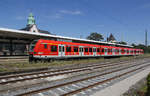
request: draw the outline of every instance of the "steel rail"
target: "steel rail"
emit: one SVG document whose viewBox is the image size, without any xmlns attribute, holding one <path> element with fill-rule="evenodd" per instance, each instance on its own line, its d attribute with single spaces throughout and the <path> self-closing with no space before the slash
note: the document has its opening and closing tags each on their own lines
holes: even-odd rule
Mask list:
<svg viewBox="0 0 150 96">
<path fill-rule="evenodd" d="M 52 74 L 40 76 L 32 77 L 28 78 L 30 77 L 26 78 L 19 79 L 6 81 L 4 82 L 0 82 L 0 84 L 5 84 L 18 82 L 27 80 L 31 80 L 41 78 L 45 78 L 55 76 L 61 75 L 68 74 L 76 72 L 78 72 L 90 70 L 92 70 L 90 69 L 92 68 L 89 68 L 83 67 L 86 68 L 86 69 L 81 68 L 83 69 L 79 68 L 71 69 L 70 70 L 71 71 L 65 72 L 56 73 Z M 127 60 L 126 62 L 122 62 L 118 64 L 118 63 L 111 64 L 105 65 L 107 64 L 100 65 L 92 66 L 93 68 L 92 69 L 105 68 L 103 67 L 108 67 L 114 65 L 112 66 L 122 65 L 124 63 L 128 63 Z M 41 74 L 42 74 L 49 73 L 47 72 L 42 73 L 44 72 L 40 73 Z M 69 70 L 69 69 L 66 70 L 62 70 L 65 71 Z M 33 74 L 31 75 L 35 75 L 37 74 Z M 29 76 L 27 75 L 26 75 L 24 76 Z M 74 70 L 77 69 L 79 70 Z M 56 70 L 55 72 L 57 72 Z"/>
<path fill-rule="evenodd" d="M 36 90 L 24 93 L 16 95 L 17 96 L 27 96 L 35 94 L 49 90 L 56 88 L 57 88 L 71 84 L 72 84 L 83 81 L 97 77 L 102 76 L 113 73 L 114 72 L 119 72 L 119 71 L 127 69 L 132 67 L 137 66 L 136 64 L 134 65 L 123 68 L 118 69 L 116 70 L 112 70 L 114 71 L 104 73 L 89 77 L 78 80 L 72 81 L 65 83 L 53 86 L 49 87 Z M 146 62 L 142 63 L 137 65 L 142 65 L 143 64 L 147 63 L 149 62 Z"/>
<path fill-rule="evenodd" d="M 104 65 L 112 63 L 120 63 L 118 62 L 108 62 L 110 63 L 101 64 L 97 63 L 99 64 L 94 64 L 85 66 L 78 68 L 71 68 L 73 69 L 67 68 L 59 70 L 55 70 L 45 71 L 38 72 L 26 73 L 13 75 L 1 76 L 0 75 L 0 80 L 3 79 L 13 78 L 16 77 L 27 76 L 32 75 L 43 74 L 53 72 L 65 71 L 70 70 L 78 69 L 90 67 L 95 66 Z M 119 62 L 123 62 L 124 64 L 124 61 L 121 61 Z M 126 62 L 130 62 L 129 61 L 125 61 Z"/>
<path fill-rule="evenodd" d="M 136 71 L 145 67 L 149 66 L 150 64 L 149 65 L 143 66 L 139 68 L 126 72 L 117 76 L 115 76 L 111 78 L 98 82 L 85 87 L 72 91 L 61 95 L 59 96 L 69 96 L 80 92 L 86 90 L 90 88 L 92 88 L 100 84 L 103 84 L 107 82 L 115 79 L 120 78 L 120 77 L 125 75 Z"/>
</svg>

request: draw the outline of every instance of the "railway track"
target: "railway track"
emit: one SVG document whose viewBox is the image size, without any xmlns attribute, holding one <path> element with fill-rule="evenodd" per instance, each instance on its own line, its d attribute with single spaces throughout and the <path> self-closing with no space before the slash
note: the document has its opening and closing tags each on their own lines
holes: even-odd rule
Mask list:
<svg viewBox="0 0 150 96">
<path fill-rule="evenodd" d="M 60 84 L 53 86 L 48 87 L 35 90 L 34 90 L 27 92 L 15 95 L 18 96 L 32 96 L 30 95 L 37 96 L 41 96 L 42 93 L 43 95 L 44 96 L 68 96 L 72 95 L 79 96 L 84 96 L 83 94 L 81 95 L 82 91 L 88 90 L 90 88 L 97 87 L 95 86 L 102 85 L 108 83 L 110 83 L 114 81 L 115 80 L 130 74 L 136 72 L 140 71 L 141 70 L 146 67 L 150 66 L 150 63 L 146 62 L 142 62 L 144 63 L 137 64 L 130 66 L 122 68 L 120 68 L 113 70 L 102 73 L 99 73 L 76 80 L 69 81 L 65 83 Z M 86 96 L 88 95 L 84 95 Z"/>
<path fill-rule="evenodd" d="M 98 71 L 95 76 L 95 73 L 96 72 L 91 72 L 92 75 L 94 73 L 94 75 L 88 76 L 81 76 L 81 78 L 80 79 L 76 79 L 71 81 L 68 81 L 64 83 L 56 85 L 54 84 L 50 87 L 47 86 L 46 88 L 42 88 L 38 90 L 32 90 L 32 91 L 30 90 L 26 91 L 23 93 L 18 92 L 17 94 L 13 93 L 16 95 L 20 96 L 24 95 L 22 96 L 37 94 L 39 93 L 40 94 L 39 92 L 44 92 L 48 90 L 53 90 L 57 89 L 62 90 L 66 90 L 64 89 L 59 88 L 61 87 L 70 85 L 68 84 L 74 84 L 74 85 L 77 86 L 73 83 L 78 83 L 83 82 L 87 80 L 91 80 L 93 78 L 100 77 L 99 79 L 103 76 L 118 72 L 119 74 L 121 70 L 125 70 L 129 68 L 133 68 L 137 66 L 144 66 L 142 65 L 148 62 L 148 60 L 138 60 L 137 62 L 133 62 L 132 60 L 132 63 L 135 63 L 127 66 L 123 66 L 123 68 L 117 67 L 119 68 L 115 68 L 113 69 L 112 67 L 112 70 L 106 70 L 106 72 L 102 73 L 101 73 Z M 123 64 L 121 64 L 115 63 L 113 64 L 109 64 L 109 62 L 106 66 L 106 64 L 99 65 L 99 67 L 96 63 L 95 65 L 92 69 L 93 69 L 105 67 L 112 66 L 112 65 L 115 66 L 115 65 L 116 64 L 116 66 L 123 65 L 125 65 L 130 62 L 125 61 L 127 62 L 119 62 Z M 91 70 L 91 68 L 94 65 L 86 67 L 84 66 L 82 70 L 81 71 L 81 69 L 76 70 L 76 67 L 75 70 L 71 70 L 72 74 L 73 73 L 75 73 L 77 71 L 81 72 L 83 69 L 84 71 Z M 77 89 L 78 89 L 78 93 L 81 88 L 86 89 L 88 88 L 84 88 L 85 86 L 83 87 L 83 86 L 80 88 L 79 89 L 77 87 L 76 91 L 74 89 L 73 91 L 72 89 L 71 93 L 66 92 L 58 94 L 61 95 L 66 96 L 66 95 L 70 94 L 76 93 Z M 61 71 L 60 70 L 61 74 L 68 74 L 70 73 L 66 73 L 70 71 L 70 70 L 68 71 L 64 70 L 63 68 L 63 71 L 65 71 L 65 73 Z M 50 94 L 45 96 L 55 96 L 54 93 L 55 92 L 51 92 L 53 93 L 53 95 L 49 95 L 51 94 L 49 93 Z M 58 71 L 56 74 L 54 73 L 55 75 L 60 73 Z M 45 78 L 43 77 L 38 77 L 41 78 Z M 7 76 L 4 78 L 8 78 Z M 11 95 L 9 94 L 10 95 L 5 95 L 7 96 Z M 12 84 L 14 82 L 13 80 Z M 97 81 L 96 79 L 95 81 Z M 86 83 L 85 85 L 87 85 Z M 74 92 L 72 93 L 72 91 Z"/>
<path fill-rule="evenodd" d="M 22 74 L 10 75 L 4 76 L 0 76 L 0 84 L 6 84 L 11 83 L 22 82 L 26 80 L 31 80 L 35 79 L 44 78 L 55 76 L 67 74 L 75 73 L 79 72 L 88 71 L 95 69 L 103 68 L 113 66 L 119 66 L 119 65 L 128 63 L 131 61 L 122 61 L 120 62 L 115 63 L 117 62 L 113 63 L 97 64 L 94 64 L 90 65 L 77 68 L 69 68 L 58 70 L 43 71 L 39 72 L 26 73 Z"/>
</svg>

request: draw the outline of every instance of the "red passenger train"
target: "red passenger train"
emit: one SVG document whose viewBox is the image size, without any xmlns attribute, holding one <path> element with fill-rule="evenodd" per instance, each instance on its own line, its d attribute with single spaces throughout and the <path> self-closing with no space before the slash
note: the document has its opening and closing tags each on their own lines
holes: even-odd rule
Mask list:
<svg viewBox="0 0 150 96">
<path fill-rule="evenodd" d="M 81 43 L 68 42 L 60 41 L 48 40 L 40 39 L 39 40 L 35 40 L 30 44 L 29 55 L 30 55 L 29 58 L 30 61 L 38 59 L 53 59 L 51 58 L 58 59 L 67 58 L 71 58 L 92 57 L 110 56 L 121 56 L 134 55 L 138 55 L 143 54 L 143 50 L 141 49 L 136 49 L 129 47 L 125 47 L 120 45 L 119 47 L 113 46 L 108 44 L 108 45 L 89 44 Z"/>
</svg>

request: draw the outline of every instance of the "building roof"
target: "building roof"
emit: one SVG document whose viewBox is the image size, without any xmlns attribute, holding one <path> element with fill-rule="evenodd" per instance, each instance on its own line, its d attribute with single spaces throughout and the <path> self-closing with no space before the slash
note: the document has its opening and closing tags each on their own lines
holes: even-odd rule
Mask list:
<svg viewBox="0 0 150 96">
<path fill-rule="evenodd" d="M 113 37 L 112 32 L 109 37 L 108 36 L 107 41 L 115 41 L 116 40 L 114 36 Z"/>
<path fill-rule="evenodd" d="M 73 40 L 85 42 L 93 43 L 104 44 L 108 44 L 121 46 L 126 47 L 133 47 L 129 45 L 126 45 L 118 44 L 107 42 L 98 41 L 83 39 L 69 37 L 57 36 L 58 35 L 46 34 L 40 33 L 30 32 L 22 30 L 10 29 L 4 28 L 0 28 L 0 36 L 7 37 L 14 37 L 19 38 L 32 39 L 47 38 L 47 39 L 51 38 L 64 39 L 69 40 Z"/>
<path fill-rule="evenodd" d="M 49 34 L 51 34 L 49 31 L 38 29 L 40 33 Z"/>
<path fill-rule="evenodd" d="M 34 26 L 33 25 L 29 25 L 31 26 L 27 25 L 25 28 L 19 29 L 21 30 L 28 31 L 29 33 L 30 29 Z M 51 34 L 49 31 L 38 29 L 38 32 L 41 33 L 47 34 Z"/>
<path fill-rule="evenodd" d="M 29 31 L 30 31 L 30 30 L 33 25 L 31 26 L 27 26 L 24 28 L 23 28 L 19 30 Z"/>
<path fill-rule="evenodd" d="M 33 31 L 34 33 L 34 31 L 37 32 L 47 34 L 51 34 L 51 33 L 45 30 L 38 29 L 35 23 L 35 19 L 32 13 L 30 13 L 27 20 L 27 24 L 25 28 L 19 29 L 22 30 L 26 31 L 30 32 L 28 31 L 32 32 L 31 30 L 35 25 L 36 30 Z"/>
</svg>

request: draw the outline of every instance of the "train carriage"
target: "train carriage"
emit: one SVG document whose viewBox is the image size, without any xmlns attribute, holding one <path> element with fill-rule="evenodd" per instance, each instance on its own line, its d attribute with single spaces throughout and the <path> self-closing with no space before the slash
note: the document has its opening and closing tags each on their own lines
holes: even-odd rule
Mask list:
<svg viewBox="0 0 150 96">
<path fill-rule="evenodd" d="M 48 40 L 40 39 L 38 40 L 34 40 L 30 45 L 29 56 L 30 54 L 29 58 L 31 61 L 35 59 L 51 59 L 53 58 L 58 59 L 67 58 L 71 58 L 92 57 L 109 56 L 119 56 L 134 55 L 138 55 L 143 54 L 143 50 L 142 49 L 138 49 L 128 48 L 120 46 L 120 47 L 105 45 L 92 44 L 78 43 L 70 42 L 58 41 Z"/>
</svg>

